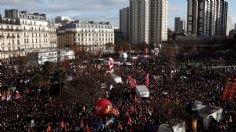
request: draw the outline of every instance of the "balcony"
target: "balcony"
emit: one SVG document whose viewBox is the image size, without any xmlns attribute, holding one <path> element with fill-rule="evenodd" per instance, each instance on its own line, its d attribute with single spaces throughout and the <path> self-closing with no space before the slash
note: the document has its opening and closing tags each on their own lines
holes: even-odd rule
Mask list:
<svg viewBox="0 0 236 132">
<path fill-rule="evenodd" d="M 23 30 L 20 29 L 14 29 L 4 28 L 0 28 L 1 31 L 6 31 L 19 32 Z"/>
<path fill-rule="evenodd" d="M 16 37 L 14 36 L 7 36 L 7 39 L 14 39 Z"/>
</svg>

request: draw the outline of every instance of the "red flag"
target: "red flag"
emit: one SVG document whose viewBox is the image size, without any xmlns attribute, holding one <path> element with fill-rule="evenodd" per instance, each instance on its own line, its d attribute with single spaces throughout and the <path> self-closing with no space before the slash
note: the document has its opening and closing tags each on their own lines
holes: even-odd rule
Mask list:
<svg viewBox="0 0 236 132">
<path fill-rule="evenodd" d="M 52 132 L 52 131 L 50 123 L 48 123 L 47 132 Z"/>
<path fill-rule="evenodd" d="M 91 130 L 89 126 L 88 127 L 88 123 L 86 126 L 87 132 L 91 132 Z"/>
<path fill-rule="evenodd" d="M 61 124 L 61 128 L 65 129 L 66 127 L 66 125 L 64 121 L 62 119 L 60 126 Z"/>
<path fill-rule="evenodd" d="M 227 82 L 224 89 L 223 94 L 223 100 L 226 101 L 228 100 L 230 87 L 230 83 L 228 82 Z"/>
<path fill-rule="evenodd" d="M 68 56 L 64 56 L 64 59 L 63 64 L 65 68 L 68 66 Z"/>
<path fill-rule="evenodd" d="M 134 77 L 133 79 L 134 87 L 137 85 L 136 79 Z"/>
<path fill-rule="evenodd" d="M 128 80 L 130 84 L 130 88 L 133 89 L 135 88 L 136 84 L 136 80 L 134 79 L 130 76 L 128 76 Z"/>
<path fill-rule="evenodd" d="M 146 47 L 144 50 L 144 55 L 147 55 L 148 53 L 148 49 Z"/>
<path fill-rule="evenodd" d="M 134 101 L 136 102 L 140 102 L 139 101 L 136 95 L 134 97 Z"/>
<path fill-rule="evenodd" d="M 15 99 L 19 99 L 21 96 L 18 90 L 16 90 L 15 95 Z"/>
<path fill-rule="evenodd" d="M 113 107 L 112 112 L 115 116 L 119 116 L 120 114 L 119 110 L 117 109 L 119 108 L 114 108 Z"/>
<path fill-rule="evenodd" d="M 150 82 L 149 77 L 149 73 L 147 73 L 145 77 L 145 83 L 147 88 L 149 88 L 149 84 Z"/>
<path fill-rule="evenodd" d="M 128 125 L 132 126 L 130 125 L 132 125 L 132 120 L 129 115 L 128 119 L 128 123 L 127 121 Z"/>
<path fill-rule="evenodd" d="M 80 128 L 84 128 L 84 124 L 82 120 L 80 122 Z"/>
<path fill-rule="evenodd" d="M 229 102 L 233 102 L 235 97 L 236 85 L 236 83 L 233 83 L 230 91 L 229 92 L 229 96 L 228 100 Z"/>
</svg>

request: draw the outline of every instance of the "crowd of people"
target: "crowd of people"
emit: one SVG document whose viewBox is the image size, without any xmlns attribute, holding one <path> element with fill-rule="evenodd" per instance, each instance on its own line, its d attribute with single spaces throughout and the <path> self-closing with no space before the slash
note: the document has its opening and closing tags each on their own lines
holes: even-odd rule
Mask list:
<svg viewBox="0 0 236 132">
<path fill-rule="evenodd" d="M 47 89 L 40 89 L 32 88 L 32 78 L 34 70 L 29 71 L 27 70 L 16 72 L 13 67 L 1 66 L 1 73 L 2 81 L 1 93 L 8 88 L 15 86 L 17 90 L 21 92 L 21 97 L 17 99 L 13 97 L 10 101 L 2 100 L 0 103 L 0 131 L 45 131 L 49 132 L 56 131 L 141 131 L 148 131 L 152 132 L 157 131 L 160 125 L 168 122 L 172 119 L 178 119 L 186 122 L 186 131 L 193 131 L 191 122 L 194 117 L 188 112 L 186 107 L 192 102 L 199 101 L 208 106 L 214 106 L 223 108 L 223 115 L 220 122 L 211 121 L 209 127 L 205 128 L 199 124 L 197 128 L 198 131 L 232 132 L 236 131 L 236 101 L 230 102 L 222 100 L 222 96 L 227 78 L 236 79 L 236 69 L 218 68 L 212 68 L 212 65 L 204 64 L 204 61 L 198 61 L 199 65 L 195 65 L 195 62 L 190 60 L 194 58 L 189 57 L 174 66 L 169 66 L 165 59 L 156 56 L 147 58 L 143 57 L 136 60 L 129 60 L 132 64 L 131 66 L 123 65 L 114 65 L 114 73 L 122 77 L 123 84 L 114 85 L 113 89 L 109 90 L 107 96 L 101 96 L 101 98 L 107 98 L 112 102 L 113 108 L 117 108 L 118 112 L 105 115 L 99 115 L 94 112 L 94 107 L 96 100 L 88 102 L 85 104 L 79 104 L 74 101 L 62 100 L 56 97 L 51 97 Z M 136 95 L 134 91 L 130 88 L 130 84 L 127 80 L 128 76 L 132 76 L 138 85 L 145 84 L 145 77 L 148 72 L 150 81 L 148 88 L 150 91 L 150 97 L 146 99 L 142 99 Z M 76 73 L 72 67 L 69 72 L 75 77 L 81 75 Z M 76 66 L 78 70 L 88 65 L 81 64 Z M 218 60 L 218 58 L 210 58 L 212 59 Z M 100 68 L 94 69 L 92 70 L 99 70 Z M 191 64 L 187 63 L 191 61 Z"/>
</svg>

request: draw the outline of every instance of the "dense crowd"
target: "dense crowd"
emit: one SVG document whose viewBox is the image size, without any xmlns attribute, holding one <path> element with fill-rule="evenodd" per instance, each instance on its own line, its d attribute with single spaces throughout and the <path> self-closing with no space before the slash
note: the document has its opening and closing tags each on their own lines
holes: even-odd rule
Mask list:
<svg viewBox="0 0 236 132">
<path fill-rule="evenodd" d="M 201 65 L 194 65 L 193 60 L 190 65 L 187 60 L 173 66 L 169 66 L 164 60 L 159 61 L 160 57 L 152 57 L 148 58 L 141 58 L 132 61 L 132 66 L 118 65 L 114 65 L 114 73 L 122 77 L 124 83 L 115 85 L 108 93 L 106 97 L 112 102 L 113 106 L 119 110 L 119 114 L 113 114 L 102 116 L 94 113 L 94 100 L 85 104 L 79 104 L 72 101 L 64 101 L 57 98 L 51 97 L 47 89 L 30 89 L 31 79 L 35 70 L 27 71 L 27 70 L 17 73 L 12 68 L 1 66 L 1 71 L 4 76 L 1 76 L 4 87 L 1 87 L 1 92 L 8 87 L 16 86 L 16 89 L 20 91 L 21 95 L 21 99 L 14 99 L 11 101 L 0 101 L 0 131 L 88 131 L 148 131 L 153 132 L 158 130 L 159 125 L 166 123 L 170 120 L 177 118 L 186 121 L 186 127 L 187 131 L 191 131 L 191 114 L 187 113 L 186 106 L 193 101 L 201 101 L 205 105 L 223 108 L 223 119 L 219 122 L 211 122 L 207 130 L 202 126 L 198 126 L 198 131 L 231 132 L 236 131 L 236 102 L 228 102 L 222 100 L 223 92 L 227 77 L 236 78 L 235 69 L 214 69 L 209 65 L 204 65 L 203 61 L 197 61 Z M 150 83 L 149 87 L 150 93 L 150 98 L 143 100 L 138 97 L 126 81 L 129 75 L 136 79 L 137 84 L 145 84 L 145 77 L 147 73 L 150 74 Z M 81 76 L 79 73 L 78 76 L 72 68 L 70 72 L 74 75 L 72 77 Z M 80 64 L 78 70 L 84 64 Z M 218 58 L 210 58 L 214 60 Z M 186 59 L 191 59 L 191 57 Z"/>
</svg>

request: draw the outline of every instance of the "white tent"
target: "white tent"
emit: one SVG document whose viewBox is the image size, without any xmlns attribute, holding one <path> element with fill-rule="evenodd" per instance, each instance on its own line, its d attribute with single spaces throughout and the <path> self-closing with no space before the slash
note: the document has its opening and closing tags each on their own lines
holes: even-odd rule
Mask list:
<svg viewBox="0 0 236 132">
<path fill-rule="evenodd" d="M 135 90 L 137 95 L 141 97 L 141 98 L 145 98 L 149 97 L 150 93 L 149 94 L 149 89 L 144 85 L 136 85 L 136 89 Z"/>
<path fill-rule="evenodd" d="M 185 121 L 184 121 L 180 119 L 171 119 L 169 122 L 172 127 L 174 132 L 185 132 L 186 130 L 186 126 Z"/>
<path fill-rule="evenodd" d="M 169 124 L 161 124 L 158 129 L 158 132 L 186 132 L 186 126 L 184 121 L 177 119 L 171 119 L 169 122 Z"/>
<path fill-rule="evenodd" d="M 207 129 L 209 125 L 209 120 L 211 115 L 218 123 L 222 118 L 222 115 L 223 109 L 218 107 L 211 106 L 207 106 L 199 110 L 199 114 L 201 118 L 202 116 L 203 120 L 203 123 L 205 128 Z"/>
<path fill-rule="evenodd" d="M 168 124 L 161 124 L 158 129 L 158 132 L 173 132 L 173 131 L 170 125 Z"/>
</svg>

